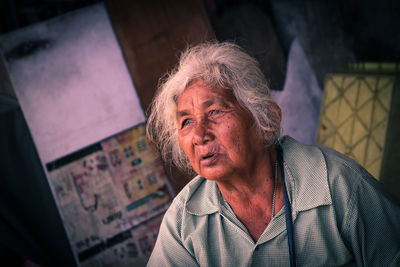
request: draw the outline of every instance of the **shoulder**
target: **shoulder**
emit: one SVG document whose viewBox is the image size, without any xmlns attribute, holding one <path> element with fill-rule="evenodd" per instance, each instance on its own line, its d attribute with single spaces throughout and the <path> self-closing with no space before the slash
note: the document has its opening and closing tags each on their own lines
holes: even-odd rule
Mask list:
<svg viewBox="0 0 400 267">
<path fill-rule="evenodd" d="M 357 199 L 364 199 L 368 204 L 368 200 L 364 198 L 369 197 L 369 201 L 373 201 L 377 198 L 384 198 L 395 203 L 397 202 L 381 182 L 374 177 L 363 167 L 355 161 L 332 149 L 327 147 L 319 146 L 318 148 L 320 149 L 326 161 L 328 172 L 328 180 L 330 185 L 334 190 L 336 202 L 343 196 L 348 196 L 350 201 L 354 201 Z"/>
<path fill-rule="evenodd" d="M 202 177 L 200 176 L 196 176 L 176 195 L 166 213 L 166 215 L 170 215 L 178 213 L 182 213 L 186 208 L 186 206 L 188 202 L 196 193 L 196 192 L 202 185 L 206 180 Z"/>
<path fill-rule="evenodd" d="M 326 192 L 326 197 L 330 197 L 336 211 L 339 221 L 342 221 L 346 212 L 355 211 L 359 209 L 361 205 L 367 205 L 367 203 L 382 202 L 397 202 L 385 188 L 382 184 L 369 174 L 363 167 L 353 160 L 330 148 L 316 145 L 305 145 L 289 137 L 283 137 L 281 141 L 281 145 L 285 159 L 288 163 L 288 168 L 293 174 L 297 190 L 310 191 L 311 190 L 320 194 Z M 323 187 L 326 183 L 327 187 Z M 315 183 L 319 184 L 316 187 Z"/>
<path fill-rule="evenodd" d="M 173 236 L 177 239 L 182 239 L 185 234 L 187 222 L 191 220 L 187 215 L 187 208 L 186 210 L 187 203 L 191 198 L 204 181 L 205 179 L 199 176 L 196 176 L 176 195 L 171 204 L 165 213 L 163 217 L 162 223 L 160 229 L 160 236 Z"/>
<path fill-rule="evenodd" d="M 295 161 L 298 163 L 300 168 L 303 165 L 308 162 L 321 163 L 317 166 L 313 164 L 314 167 L 323 167 L 328 169 L 329 174 L 333 174 L 339 170 L 347 170 L 351 172 L 358 173 L 365 175 L 369 174 L 357 163 L 353 160 L 334 150 L 330 148 L 318 145 L 307 145 L 299 142 L 289 136 L 285 136 L 280 140 L 280 144 L 284 153 L 286 157 L 289 161 Z M 324 164 L 328 164 L 325 167 Z"/>
<path fill-rule="evenodd" d="M 293 168 L 302 170 L 306 169 L 307 172 L 317 172 L 321 176 L 327 179 L 331 187 L 337 185 L 338 182 L 342 182 L 354 188 L 356 184 L 363 182 L 369 183 L 373 186 L 378 186 L 379 183 L 360 165 L 358 163 L 335 150 L 327 147 L 316 145 L 306 145 L 299 142 L 290 137 L 284 136 L 281 141 L 281 145 L 285 156 L 285 160 L 289 161 L 289 164 L 294 166 Z"/>
<path fill-rule="evenodd" d="M 320 203 L 332 207 L 329 220 L 333 218 L 347 247 L 351 250 L 357 265 L 366 265 L 364 264 L 390 266 L 389 262 L 393 260 L 393 267 L 400 258 L 400 208 L 399 203 L 383 186 L 380 182 L 373 177 L 361 166 L 353 160 L 330 148 L 313 145 L 304 145 L 289 137 L 283 137 L 281 143 L 284 157 L 285 167 L 288 171 L 288 176 L 292 176 L 293 189 L 290 191 L 300 200 L 298 206 L 304 209 L 318 206 L 313 203 Z"/>
<path fill-rule="evenodd" d="M 214 181 L 210 181 L 200 176 L 197 176 L 188 183 L 174 199 L 164 216 L 161 227 L 161 232 L 167 232 L 182 242 L 182 244 L 190 250 L 190 237 L 201 221 L 207 220 L 207 216 L 212 214 L 218 212 L 218 198 L 216 198 L 216 185 Z"/>
<path fill-rule="evenodd" d="M 196 176 L 183 188 L 179 194 L 175 197 L 166 213 L 165 217 L 178 217 L 182 219 L 187 218 L 188 220 L 192 216 L 199 216 L 208 215 L 216 212 L 219 210 L 219 206 L 218 191 L 216 183 L 214 181 L 210 181 L 200 176 Z"/>
</svg>

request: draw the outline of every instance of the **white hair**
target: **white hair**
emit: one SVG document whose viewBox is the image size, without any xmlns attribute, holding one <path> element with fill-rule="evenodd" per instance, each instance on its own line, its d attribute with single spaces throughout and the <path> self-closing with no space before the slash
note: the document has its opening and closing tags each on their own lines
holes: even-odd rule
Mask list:
<svg viewBox="0 0 400 267">
<path fill-rule="evenodd" d="M 222 87 L 231 89 L 239 104 L 250 112 L 253 116 L 255 125 L 263 139 L 266 146 L 270 146 L 278 140 L 280 129 L 280 122 L 276 109 L 270 108 L 274 103 L 270 96 L 269 87 L 257 61 L 246 53 L 237 45 L 227 42 L 223 43 L 205 43 L 189 48 L 182 53 L 178 66 L 162 80 L 155 97 L 150 107 L 151 111 L 147 123 L 147 133 L 157 146 L 164 160 L 175 165 L 185 171 L 193 171 L 190 162 L 178 142 L 178 125 L 176 116 L 177 106 L 177 100 L 180 94 L 195 80 L 201 80 L 207 85 L 214 87 Z"/>
</svg>

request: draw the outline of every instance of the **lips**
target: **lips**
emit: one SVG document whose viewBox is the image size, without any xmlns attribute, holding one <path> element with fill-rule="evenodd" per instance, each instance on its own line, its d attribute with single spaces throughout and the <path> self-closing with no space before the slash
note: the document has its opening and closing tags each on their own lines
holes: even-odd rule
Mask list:
<svg viewBox="0 0 400 267">
<path fill-rule="evenodd" d="M 200 156 L 200 161 L 199 159 L 200 165 L 205 166 L 209 166 L 213 165 L 219 156 L 219 154 L 217 153 L 213 153 L 210 152 L 203 154 Z"/>
<path fill-rule="evenodd" d="M 216 154 L 213 153 L 208 153 L 203 156 L 201 156 L 202 161 L 203 160 L 211 157 Z"/>
</svg>

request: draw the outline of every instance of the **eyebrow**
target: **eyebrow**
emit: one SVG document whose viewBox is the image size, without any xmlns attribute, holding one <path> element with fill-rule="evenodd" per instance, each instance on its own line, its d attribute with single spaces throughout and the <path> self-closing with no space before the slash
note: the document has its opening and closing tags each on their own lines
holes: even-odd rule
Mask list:
<svg viewBox="0 0 400 267">
<path fill-rule="evenodd" d="M 226 102 L 221 100 L 221 98 L 214 98 L 209 100 L 208 100 L 203 103 L 203 107 L 207 107 L 206 108 L 211 106 L 216 103 L 219 104 L 225 108 L 228 108 L 229 106 Z"/>
<path fill-rule="evenodd" d="M 216 103 L 221 105 L 225 108 L 228 108 L 229 106 L 228 104 L 223 101 L 222 101 L 218 98 L 212 98 L 202 103 L 202 106 L 205 108 L 207 108 L 211 106 Z M 177 111 L 177 118 L 189 115 L 189 111 L 185 109 L 186 110 Z"/>
<path fill-rule="evenodd" d="M 176 114 L 177 118 L 182 117 L 189 115 L 188 111 L 184 110 L 180 111 L 177 111 L 177 116 Z"/>
</svg>

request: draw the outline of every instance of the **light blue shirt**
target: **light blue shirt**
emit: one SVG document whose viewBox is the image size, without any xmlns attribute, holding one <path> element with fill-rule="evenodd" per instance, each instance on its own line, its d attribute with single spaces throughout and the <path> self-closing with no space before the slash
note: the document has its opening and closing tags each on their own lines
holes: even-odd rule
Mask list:
<svg viewBox="0 0 400 267">
<path fill-rule="evenodd" d="M 286 188 L 291 204 L 294 229 L 294 240 L 297 266 L 400 266 L 400 205 L 384 190 L 380 184 L 355 162 L 328 148 L 303 145 L 289 137 L 283 137 L 280 141 L 283 153 Z M 164 217 L 156 244 L 147 266 L 289 266 L 289 257 L 284 207 L 275 215 L 256 243 L 243 225 L 237 218 L 224 200 L 215 182 L 197 176 L 177 195 Z"/>
</svg>

